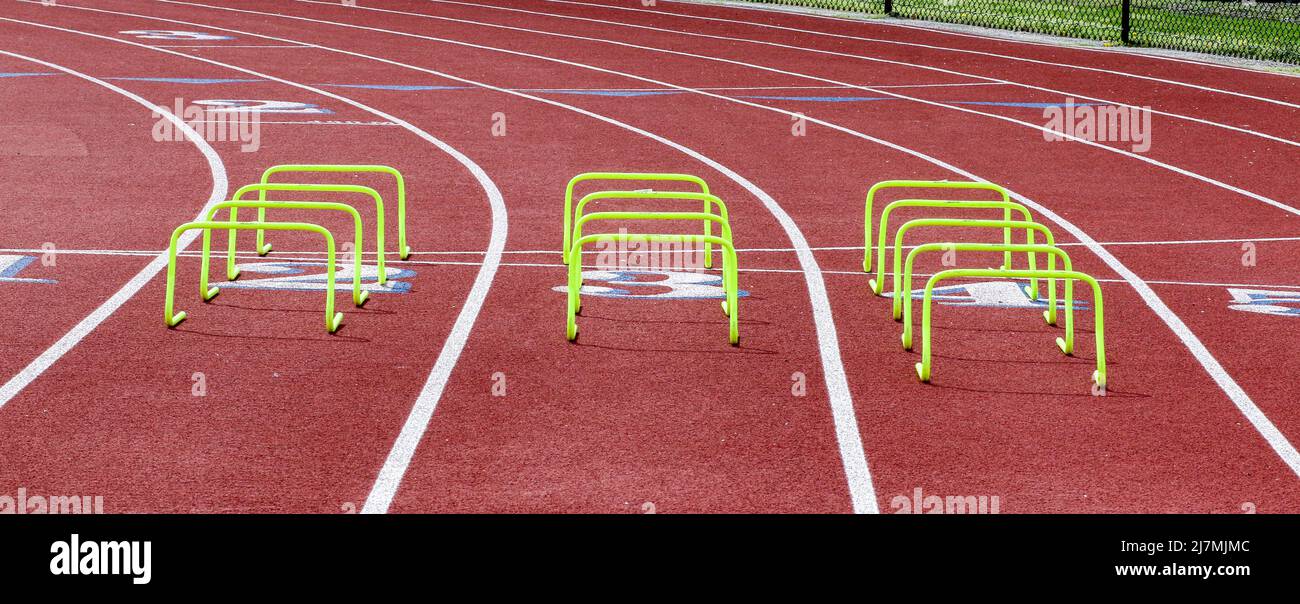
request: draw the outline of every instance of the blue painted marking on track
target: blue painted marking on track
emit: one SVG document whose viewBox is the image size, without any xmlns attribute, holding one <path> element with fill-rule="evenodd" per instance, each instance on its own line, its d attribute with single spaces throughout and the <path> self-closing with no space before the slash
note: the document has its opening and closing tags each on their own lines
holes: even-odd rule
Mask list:
<svg viewBox="0 0 1300 604">
<path fill-rule="evenodd" d="M 0 282 L 56 284 L 58 281 L 50 279 L 28 278 L 21 278 L 17 276 L 22 270 L 36 260 L 36 256 L 21 256 L 17 257 L 11 256 L 5 257 L 0 255 Z"/>
<path fill-rule="evenodd" d="M 1000 106 L 1010 107 L 1039 108 L 1066 107 L 1065 103 L 1016 102 L 975 101 L 954 101 L 950 104 L 969 105 Z M 1105 105 L 1102 103 L 1076 103 L 1071 106 L 1096 106 Z"/>
<path fill-rule="evenodd" d="M 744 96 L 740 98 L 767 100 L 781 100 L 798 101 L 821 102 L 862 102 L 873 101 L 896 100 L 891 97 L 863 97 L 841 96 Z"/>
<path fill-rule="evenodd" d="M 671 91 L 654 91 L 648 90 L 634 91 L 592 90 L 571 90 L 555 89 L 557 90 L 535 91 L 542 94 L 559 94 L 582 95 L 613 97 L 625 97 L 656 96 L 681 94 L 685 91 L 669 90 Z"/>
<path fill-rule="evenodd" d="M 262 82 L 267 80 L 255 79 L 229 79 L 207 78 L 152 77 L 109 77 L 104 80 L 135 81 L 189 84 L 205 85 L 212 84 L 243 83 L 258 82 Z"/>
<path fill-rule="evenodd" d="M 857 102 L 896 101 L 909 100 L 893 97 L 866 97 L 844 96 L 784 96 L 753 95 L 738 97 L 748 99 L 814 102 Z M 1065 107 L 1065 103 L 1015 102 L 987 101 L 935 101 L 951 104 L 964 105 L 1000 106 L 1012 107 L 1035 108 Z M 1092 106 L 1103 105 L 1102 103 L 1074 103 L 1073 106 Z"/>
<path fill-rule="evenodd" d="M 540 94 L 560 94 L 626 98 L 686 94 L 684 90 L 594 90 L 572 89 L 532 90 Z M 835 103 L 909 100 L 893 97 L 833 96 L 746 95 L 735 97 L 743 99 Z M 474 87 L 460 86 L 378 84 L 352 84 L 324 83 L 316 85 L 343 88 L 414 92 L 425 91 L 470 90 Z M 267 80 L 256 79 L 185 78 L 181 77 L 110 77 L 106 80 L 157 82 L 200 85 L 249 83 L 262 82 Z M 1058 102 L 983 101 L 935 101 L 958 105 L 995 106 L 1040 109 L 1066 107 L 1066 103 Z M 32 72 L 28 73 L 0 73 L 0 78 L 60 75 L 56 73 Z M 1105 103 L 1087 102 L 1083 103 L 1075 102 L 1072 106 L 1101 106 Z"/>
<path fill-rule="evenodd" d="M 418 91 L 441 90 L 463 90 L 470 89 L 470 87 L 456 86 L 411 85 L 393 85 L 371 84 L 318 84 L 321 86 L 340 87 L 344 88 L 369 89 L 399 91 Z"/>
<path fill-rule="evenodd" d="M 319 291 L 327 289 L 328 277 L 324 273 L 328 265 L 320 262 L 287 261 L 281 262 L 238 264 L 237 268 L 243 273 L 268 275 L 270 277 L 223 282 L 218 285 L 223 288 L 298 291 Z M 411 282 L 398 280 L 416 276 L 416 271 L 404 268 L 389 267 L 387 273 L 387 284 L 378 285 L 377 265 L 363 265 L 360 281 L 363 291 L 374 293 L 394 293 L 403 294 L 411 292 Z M 350 262 L 336 267 L 336 291 L 350 291 L 352 282 L 352 268 Z M 318 276 L 307 276 L 307 269 L 319 270 Z"/>
</svg>

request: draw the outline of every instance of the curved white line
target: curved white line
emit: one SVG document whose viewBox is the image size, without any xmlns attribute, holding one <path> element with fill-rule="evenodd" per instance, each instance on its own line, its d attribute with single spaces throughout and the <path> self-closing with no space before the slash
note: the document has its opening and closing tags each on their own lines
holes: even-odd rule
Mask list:
<svg viewBox="0 0 1300 604">
<path fill-rule="evenodd" d="M 168 264 L 166 252 L 158 254 L 138 273 L 129 280 L 117 291 L 0 387 L 0 409 L 26 387 L 34 381 L 133 296 Z M 0 54 L 38 64 L 79 78 L 123 96 L 167 120 L 196 146 L 207 162 L 213 183 L 212 193 L 195 220 L 201 219 L 212 205 L 224 199 L 229 188 L 225 166 L 217 152 L 191 127 L 168 110 L 118 86 L 63 66 L 1 49 Z M 180 249 L 188 247 L 199 235 L 199 231 L 189 231 L 177 241 Z"/>
<path fill-rule="evenodd" d="M 1033 200 L 1013 192 L 1013 196 L 1068 231 L 1129 283 L 1148 305 L 1184 344 L 1211 377 L 1294 474 L 1300 477 L 1300 453 L 1262 412 L 1191 330 L 1144 281 L 1081 229 Z M 801 115 L 794 112 L 741 100 L 617 71 L 544 56 L 397 31 L 288 15 L 211 6 L 175 0 L 158 1 L 325 24 L 447 43 L 558 63 L 677 89 L 790 116 Z M 972 180 L 984 180 L 974 174 L 918 151 L 835 124 L 807 116 L 800 116 L 808 121 L 902 152 Z M 809 275 L 809 265 L 804 265 L 810 293 L 815 296 L 814 285 L 824 289 L 819 268 L 815 277 Z M 806 255 L 814 269 L 816 264 L 805 242 L 800 257 L 801 265 Z M 837 436 L 840 429 L 840 418 L 836 412 Z M 754 185 L 743 180 L 736 180 L 749 188 Z M 835 335 L 833 323 L 827 333 Z M 818 320 L 819 337 L 824 333 Z M 434 73 L 430 70 L 409 66 L 414 69 Z M 855 436 L 857 432 L 856 421 L 852 428 Z M 542 98 L 543 102 L 562 105 Z M 838 360 L 838 344 L 834 351 Z M 578 112 L 589 113 L 577 108 L 572 108 Z M 598 119 L 610 119 L 591 114 Z M 791 220 L 790 227 L 797 229 Z"/>
<path fill-rule="evenodd" d="M 754 44 L 779 48 L 901 66 L 979 80 L 992 84 L 1001 84 L 1134 109 L 1146 110 L 1154 114 L 1238 132 L 1293 146 L 1300 147 L 1300 142 L 1253 130 L 1214 121 L 1126 103 L 1008 80 L 963 72 L 922 64 L 912 63 L 862 55 L 832 51 L 738 37 L 714 35 L 655 27 L 630 23 L 497 6 L 451 0 L 426 0 L 433 3 L 458 5 L 478 8 L 538 15 L 555 18 L 597 23 L 686 36 Z M 573 2 L 564 3 L 586 6 L 605 6 Z M 878 88 L 895 88 L 898 86 L 879 86 Z"/>
<path fill-rule="evenodd" d="M 580 40 L 717 62 L 852 88 L 960 112 L 992 118 L 1039 131 L 1045 134 L 1121 155 L 1197 180 L 1258 201 L 1295 215 L 1300 215 L 1300 209 L 1227 183 L 1146 156 L 1054 130 L 1047 127 L 1006 116 L 924 99 L 869 86 L 856 85 L 836 80 L 730 59 L 647 46 L 599 38 L 560 33 L 403 11 L 357 6 L 356 10 L 372 11 L 453 22 L 561 38 Z M 478 48 L 489 49 L 493 48 L 468 43 L 361 26 L 349 26 Z M 678 87 L 699 94 L 751 105 L 760 105 L 691 88 Z M 302 3 L 319 4 L 319 0 L 295 0 Z M 539 55 L 516 53 L 534 58 L 544 58 Z M 609 72 L 628 77 L 637 77 L 619 72 Z M 179 4 L 202 5 L 186 2 L 173 2 Z M 583 66 L 589 69 L 600 69 L 590 66 Z M 174 0 L 158 0 L 166 3 Z M 583 64 L 569 63 L 578 67 Z M 300 18 L 280 15 L 285 18 Z"/>
<path fill-rule="evenodd" d="M 524 98 L 571 111 L 606 123 L 653 140 L 678 151 L 712 168 L 744 188 L 761 201 L 779 222 L 796 251 L 809 293 L 824 375 L 839 449 L 854 513 L 878 513 L 879 509 L 839 348 L 838 338 L 821 270 L 805 238 L 792 219 L 770 195 L 731 169 L 689 148 L 660 136 L 602 115 L 556 101 L 482 83 L 433 70 L 355 52 L 308 44 L 314 48 L 372 60 L 430 74 L 490 90 Z M 287 42 L 303 43 L 287 39 L 201 24 L 157 17 L 82 7 L 66 7 L 76 9 L 138 17 Z M 192 3 L 157 0 L 173 4 L 183 4 L 211 9 L 315 21 L 311 19 Z M 368 498 L 365 509 L 386 510 L 395 492 L 395 484 L 392 491 L 378 495 L 373 490 L 371 497 L 377 501 L 373 506 Z"/>
<path fill-rule="evenodd" d="M 397 489 L 471 332 L 500 264 L 506 241 L 508 227 L 507 210 L 500 190 L 479 165 L 456 149 L 419 128 L 397 117 L 340 95 L 221 62 L 135 42 L 43 24 L 0 18 L 0 20 L 20 23 L 117 42 L 204 62 L 301 89 L 343 102 L 397 124 L 451 156 L 471 173 L 488 196 L 491 209 L 492 223 L 487 255 L 477 274 L 466 300 L 449 333 L 430 373 L 380 472 L 363 508 L 362 513 L 382 513 L 386 511 Z M 147 275 L 136 276 L 141 287 L 156 273 L 157 268 Z M 226 194 L 223 175 L 223 189 L 208 204 L 220 202 Z M 149 266 L 160 263 L 159 269 L 167 263 L 164 255 Z M 102 12 L 113 12 L 79 7 L 60 6 Z"/>
<path fill-rule="evenodd" d="M 1157 82 L 1245 98 L 1300 109 L 1300 104 L 1184 82 L 1101 68 L 1040 60 L 988 52 L 924 44 L 920 43 L 828 33 L 783 26 L 750 22 L 746 21 L 660 11 L 603 5 L 594 5 L 566 0 L 543 0 L 549 2 L 579 4 L 586 6 L 600 6 L 609 9 L 651 13 L 683 18 L 741 24 L 759 27 L 819 35 L 829 37 L 904 46 L 916 47 L 960 53 L 987 56 L 1016 61 L 1101 73 Z M 921 27 L 890 23 L 886 25 L 898 27 L 909 27 L 937 33 L 951 33 Z M 845 19 L 838 19 L 855 23 L 875 24 L 873 22 Z M 732 7 L 744 10 L 762 10 L 749 7 Z M 789 11 L 769 11 L 789 14 Z M 817 15 L 808 15 L 823 18 L 836 19 Z M 1266 74 L 1270 72 L 1255 72 Z"/>
<path fill-rule="evenodd" d="M 1218 68 L 1256 74 L 1295 78 L 1300 78 L 1300 74 L 1218 63 L 1172 56 L 1134 51 L 1139 49 L 1166 52 L 1199 53 L 1154 47 L 1140 47 L 1114 48 L 1098 46 L 1081 46 L 1012 38 L 1009 34 L 1024 33 L 1011 30 L 999 30 L 1009 35 L 1003 36 L 994 33 L 980 34 L 945 29 L 943 25 L 978 27 L 987 30 L 993 28 L 918 19 L 902 18 L 882 19 L 864 15 L 860 18 L 813 12 L 820 9 L 798 10 L 803 7 L 784 5 L 770 5 L 760 6 L 749 4 L 744 0 L 664 0 L 673 3 L 787 14 L 833 21 L 909 29 L 944 35 L 1044 47 L 1054 49 L 1064 49 L 1113 54 L 1137 58 L 1146 58 Z M 1046 34 L 1034 34 L 1066 40 L 1071 38 Z M 847 11 L 826 10 L 831 12 L 847 15 Z M 1095 39 L 1086 41 L 1101 44 Z"/>
</svg>

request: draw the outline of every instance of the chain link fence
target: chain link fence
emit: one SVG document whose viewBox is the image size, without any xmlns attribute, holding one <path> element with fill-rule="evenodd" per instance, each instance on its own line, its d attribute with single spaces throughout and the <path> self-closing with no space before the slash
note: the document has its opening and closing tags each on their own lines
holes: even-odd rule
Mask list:
<svg viewBox="0 0 1300 604">
<path fill-rule="evenodd" d="M 1180 50 L 1219 54 L 1300 64 L 1300 0 L 747 0 L 753 2 L 830 9 L 972 25 Z"/>
</svg>

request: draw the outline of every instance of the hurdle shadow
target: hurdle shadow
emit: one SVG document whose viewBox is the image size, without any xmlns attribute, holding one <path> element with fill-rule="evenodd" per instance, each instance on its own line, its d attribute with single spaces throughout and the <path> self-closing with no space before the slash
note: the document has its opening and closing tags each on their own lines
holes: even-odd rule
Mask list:
<svg viewBox="0 0 1300 604">
<path fill-rule="evenodd" d="M 734 347 L 729 345 L 724 349 L 703 348 L 697 349 L 680 348 L 676 349 L 667 348 L 663 349 L 642 348 L 583 343 L 582 337 L 569 344 L 595 349 L 635 352 L 698 354 L 777 354 L 777 351 L 746 346 L 744 334 L 742 330 L 739 346 Z M 721 320 L 676 320 L 640 319 L 585 313 L 578 315 L 580 319 L 588 319 L 619 323 L 657 325 L 661 324 L 682 325 L 707 325 L 724 331 L 727 327 L 729 321 L 719 313 Z M 755 327 L 771 325 L 767 321 L 739 319 L 738 324 L 743 327 Z"/>
<path fill-rule="evenodd" d="M 344 313 L 345 321 L 334 333 L 315 337 L 295 336 L 265 336 L 201 330 L 190 327 L 188 322 L 171 330 L 177 332 L 198 335 L 232 339 L 296 342 L 326 342 L 371 343 L 371 339 L 366 337 L 342 335 L 350 326 L 347 317 L 352 314 L 361 314 L 370 316 L 385 315 L 395 315 L 397 311 L 376 309 L 355 308 L 348 297 L 347 306 L 340 306 L 336 309 Z M 322 314 L 322 307 L 274 308 L 251 306 L 218 299 L 201 303 L 210 307 L 272 313 Z"/>
<path fill-rule="evenodd" d="M 373 340 L 364 337 L 340 335 L 350 326 L 345 322 L 334 334 L 321 335 L 317 337 L 291 336 L 264 336 L 200 330 L 181 327 L 172 328 L 170 331 L 195 335 L 230 339 L 297 342 L 334 342 L 357 343 L 369 343 Z"/>
<path fill-rule="evenodd" d="M 956 332 L 991 333 L 1043 334 L 1045 335 L 1053 333 L 1064 336 L 1063 321 L 1060 325 L 1053 327 L 1043 323 L 1043 327 L 1038 329 L 1022 328 L 989 328 L 949 325 L 934 325 L 933 328 L 936 333 L 949 331 Z M 1081 334 L 1086 334 L 1090 336 L 1094 334 L 1094 330 L 1076 324 L 1075 329 L 1076 338 Z"/>
<path fill-rule="evenodd" d="M 1036 391 L 983 388 L 976 388 L 953 385 L 947 385 L 932 382 L 924 385 L 925 386 L 947 390 L 985 394 L 997 394 L 1035 396 L 1052 396 L 1101 400 L 1109 398 L 1140 399 L 1152 398 L 1152 394 L 1116 390 L 1108 386 L 1105 396 L 1096 396 L 1092 395 L 1089 388 L 1082 387 L 1066 392 L 1049 391 L 1041 390 Z"/>
<path fill-rule="evenodd" d="M 1089 388 L 1083 385 L 1089 382 L 1084 380 L 1079 387 L 1066 392 L 1043 390 L 1019 390 L 988 388 L 978 388 L 956 385 L 947 385 L 940 382 L 931 381 L 923 386 L 950 390 L 986 394 L 997 394 L 1039 396 L 1055 396 L 1092 399 L 1097 398 L 1152 398 L 1151 394 L 1120 390 L 1116 390 L 1107 385 L 1105 397 L 1094 396 Z M 1035 360 L 1007 358 L 983 358 L 941 354 L 932 352 L 932 358 L 975 363 L 1053 366 L 1066 365 L 1079 365 L 1081 371 L 1088 368 L 1095 368 L 1095 358 L 1076 355 L 1071 357 L 1062 357 L 1056 360 Z M 1108 373 L 1113 374 L 1114 368 L 1122 366 L 1122 362 L 1108 361 Z M 906 353 L 918 362 L 922 356 L 916 350 Z M 1048 382 L 1043 373 L 1036 373 L 1041 378 L 1036 382 Z"/>
<path fill-rule="evenodd" d="M 208 306 L 260 312 L 307 313 L 313 312 L 319 314 L 323 313 L 321 305 L 311 308 L 288 308 L 282 307 L 274 308 L 245 305 L 241 303 L 230 303 L 219 299 L 203 303 Z M 373 300 L 367 301 L 367 306 L 358 308 L 353 305 L 349 294 L 345 301 L 347 305 L 341 304 L 336 304 L 336 310 L 347 315 L 355 313 L 370 315 L 397 315 L 396 311 L 369 307 Z"/>
<path fill-rule="evenodd" d="M 1095 358 L 1078 355 L 1067 357 L 1058 353 L 1059 358 L 1055 360 L 1041 360 L 1006 358 L 984 358 L 944 354 L 932 352 L 932 359 L 946 359 L 956 361 L 983 363 L 1038 365 L 1088 365 L 1095 366 Z M 920 353 L 914 350 L 908 352 L 916 357 L 916 361 L 920 362 Z M 1108 366 L 1113 366 L 1114 362 L 1108 361 Z"/>
<path fill-rule="evenodd" d="M 590 319 L 624 323 L 653 324 L 677 324 L 700 325 L 714 325 L 725 329 L 728 324 L 727 318 L 718 311 L 719 320 L 677 320 L 643 319 L 594 314 L 589 314 L 588 309 L 585 309 L 577 315 L 579 319 Z M 738 326 L 767 326 L 771 324 L 769 321 L 738 319 Z"/>
<path fill-rule="evenodd" d="M 674 353 L 679 354 L 719 354 L 732 355 L 739 354 L 762 355 L 770 355 L 777 354 L 777 351 L 762 349 L 746 345 L 742 334 L 740 345 L 735 347 L 728 345 L 716 349 L 662 348 L 637 348 L 584 343 L 580 340 L 568 343 L 574 346 L 593 349 L 627 352 Z"/>
</svg>

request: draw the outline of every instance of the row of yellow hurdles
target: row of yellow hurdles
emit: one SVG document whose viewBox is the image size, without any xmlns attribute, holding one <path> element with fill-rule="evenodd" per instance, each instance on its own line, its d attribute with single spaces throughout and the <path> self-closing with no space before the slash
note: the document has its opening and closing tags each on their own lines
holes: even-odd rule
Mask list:
<svg viewBox="0 0 1300 604">
<path fill-rule="evenodd" d="M 991 191 L 1001 198 L 996 200 L 902 199 L 887 204 L 880 213 L 875 251 L 875 277 L 867 282 L 875 295 L 892 298 L 892 318 L 903 322 L 902 345 L 907 350 L 913 349 L 913 270 L 917 256 L 938 251 L 954 258 L 957 252 L 988 252 L 1004 254 L 1000 268 L 947 268 L 928 277 L 922 294 L 921 361 L 916 364 L 917 377 L 929 383 L 932 371 L 931 328 L 934 288 L 941 282 L 954 279 L 987 278 L 1029 281 L 1023 291 L 1033 301 L 1041 301 L 1040 281 L 1046 281 L 1047 298 L 1043 318 L 1055 327 L 1059 320 L 1056 280 L 1064 281 L 1064 337 L 1056 338 L 1057 347 L 1066 355 L 1074 355 L 1074 281 L 1081 281 L 1091 286 L 1094 312 L 1097 368 L 1091 376 L 1096 387 L 1106 387 L 1103 296 L 1097 279 L 1074 269 L 1069 254 L 1057 245 L 1051 229 L 1035 221 L 1028 207 L 1015 201 L 1004 187 L 984 182 L 893 180 L 874 184 L 867 194 L 864 216 L 864 249 L 863 272 L 872 273 L 873 202 L 879 192 L 886 189 L 910 189 Z M 600 172 L 579 174 L 567 184 L 564 200 L 563 261 L 568 265 L 566 337 L 572 342 L 578 335 L 577 317 L 581 310 L 581 253 L 584 245 L 600 242 L 670 242 L 704 244 L 705 268 L 711 268 L 713 244 L 721 248 L 723 259 L 723 310 L 729 318 L 729 343 L 739 345 L 737 296 L 738 288 L 736 253 L 725 203 L 712 193 L 700 177 L 682 174 Z M 895 233 L 892 248 L 891 291 L 884 291 L 890 214 L 902 208 L 926 208 L 946 210 L 1003 210 L 1002 220 L 938 218 L 920 218 L 904 222 Z M 584 227 L 592 221 L 653 220 L 703 221 L 703 235 L 674 235 L 655 233 L 584 233 Z M 904 257 L 904 235 L 915 228 L 953 228 L 1002 230 L 1001 243 L 930 241 L 911 247 Z M 643 181 L 675 181 L 695 184 L 700 192 L 600 191 L 584 196 L 575 206 L 573 199 L 576 184 L 594 180 Z M 703 212 L 647 212 L 641 211 L 585 212 L 591 202 L 613 199 L 634 200 L 691 200 L 703 203 Z M 1013 256 L 1024 255 L 1028 268 L 1013 268 Z M 1023 230 L 1026 243 L 1014 243 L 1013 236 Z M 722 233 L 713 236 L 711 226 L 718 224 Z M 1040 256 L 1046 259 L 1046 269 L 1038 268 Z"/>
<path fill-rule="evenodd" d="M 739 345 L 737 257 L 727 208 L 723 200 L 712 194 L 706 182 L 700 177 L 682 174 L 593 172 L 577 175 L 567 184 L 564 200 L 563 238 L 562 259 L 568 267 L 566 335 L 569 341 L 576 341 L 579 330 L 576 320 L 581 311 L 582 253 L 584 246 L 605 242 L 650 244 L 659 243 L 703 245 L 704 268 L 712 268 L 713 245 L 719 246 L 722 256 L 722 284 L 725 300 L 720 304 L 729 321 L 729 341 L 734 347 Z M 701 221 L 704 233 L 697 235 L 651 233 L 630 233 L 623 229 L 616 233 L 591 233 L 587 225 L 593 222 L 628 221 L 653 221 Z M 614 211 L 587 212 L 588 204 L 603 200 L 686 200 L 702 203 L 702 212 Z M 699 188 L 699 192 L 603 190 L 584 195 L 575 205 L 573 199 L 575 186 L 585 181 L 636 181 L 689 183 Z M 718 225 L 719 234 L 713 234 L 713 225 Z"/>
<path fill-rule="evenodd" d="M 182 224 L 173 231 L 169 246 L 166 294 L 164 311 L 166 327 L 174 328 L 187 318 L 187 312 L 174 312 L 174 295 L 178 251 L 185 232 L 202 230 L 202 249 L 199 290 L 202 301 L 210 301 L 220 293 L 220 287 L 208 287 L 212 230 L 224 230 L 229 232 L 226 267 L 227 280 L 236 281 L 240 273 L 236 265 L 237 232 L 244 230 L 256 230 L 256 252 L 261 257 L 272 252 L 272 245 L 266 241 L 266 231 L 300 231 L 321 234 L 326 245 L 326 282 L 325 327 L 330 334 L 336 332 L 343 323 L 343 314 L 335 311 L 336 261 L 337 249 L 334 236 L 328 229 L 314 223 L 266 221 L 266 212 L 271 209 L 316 210 L 347 213 L 352 219 L 354 227 L 352 251 L 348 254 L 352 259 L 352 297 L 354 305 L 359 308 L 367 302 L 369 292 L 362 290 L 363 223 L 359 212 L 351 205 L 333 202 L 267 200 L 268 193 L 351 194 L 369 197 L 376 207 L 377 284 L 387 284 L 385 233 L 385 210 L 383 197 L 372 187 L 342 184 L 270 182 L 278 174 L 348 174 L 377 173 L 391 175 L 396 181 L 399 243 L 398 254 L 401 259 L 408 259 L 412 251 L 407 243 L 406 222 L 406 185 L 403 175 L 393 167 L 378 165 L 338 165 L 305 164 L 272 166 L 264 172 L 259 183 L 242 186 L 227 200 L 208 206 L 203 220 Z M 257 209 L 257 221 L 239 222 L 239 209 Z M 216 220 L 218 212 L 229 210 L 229 220 Z M 246 199 L 255 193 L 257 199 Z"/>
</svg>

